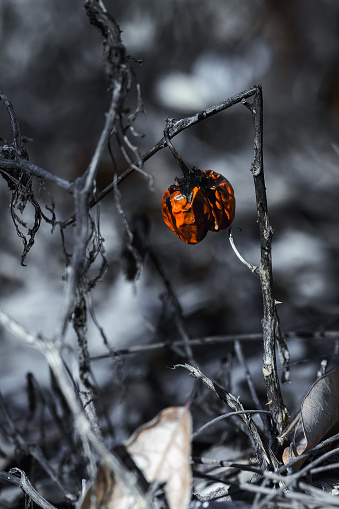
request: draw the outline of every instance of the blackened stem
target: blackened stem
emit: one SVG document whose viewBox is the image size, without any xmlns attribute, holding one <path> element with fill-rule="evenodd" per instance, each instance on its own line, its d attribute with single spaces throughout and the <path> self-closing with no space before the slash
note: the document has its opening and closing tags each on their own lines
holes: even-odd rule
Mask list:
<svg viewBox="0 0 339 509">
<path fill-rule="evenodd" d="M 182 159 L 174 147 L 170 139 L 169 133 L 169 129 L 167 126 L 164 132 L 164 138 L 166 143 L 168 147 L 171 151 L 173 155 L 180 167 L 185 177 L 189 177 L 191 172 Z"/>
<path fill-rule="evenodd" d="M 264 349 L 262 369 L 265 383 L 269 407 L 274 421 L 280 434 L 288 422 L 289 415 L 283 401 L 277 372 L 275 347 L 276 345 L 276 338 L 277 316 L 275 302 L 273 295 L 273 282 L 271 248 L 273 230 L 269 223 L 266 191 L 264 175 L 263 158 L 263 105 L 262 90 L 260 86 L 256 86 L 253 103 L 250 104 L 245 101 L 242 102 L 252 113 L 254 132 L 254 160 L 251 169 L 254 181 L 257 209 L 258 224 L 260 232 L 261 252 L 261 261 L 258 274 L 259 276 L 263 300 L 263 317 L 262 321 Z"/>
</svg>

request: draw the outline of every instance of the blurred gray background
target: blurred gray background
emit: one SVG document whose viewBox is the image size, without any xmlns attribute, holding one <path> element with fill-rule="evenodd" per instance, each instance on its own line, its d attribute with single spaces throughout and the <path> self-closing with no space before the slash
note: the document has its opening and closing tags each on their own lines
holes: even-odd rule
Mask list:
<svg viewBox="0 0 339 509">
<path fill-rule="evenodd" d="M 145 113 L 139 116 L 135 127 L 146 136 L 136 139 L 143 153 L 161 139 L 166 117 L 181 118 L 217 103 L 255 84 L 262 84 L 264 99 L 264 159 L 270 221 L 275 233 L 273 240 L 274 287 L 283 330 L 338 330 L 339 292 L 338 286 L 339 208 L 339 3 L 335 0 L 307 1 L 231 0 L 106 0 L 106 6 L 120 26 L 127 53 L 144 62 L 134 65 L 144 99 Z M 103 126 L 109 95 L 103 71 L 101 37 L 88 21 L 81 1 L 1 0 L 0 9 L 0 89 L 8 95 L 15 108 L 24 135 L 34 140 L 26 146 L 32 162 L 68 179 L 74 179 L 86 169 Z M 152 190 L 143 175 L 133 175 L 121 185 L 122 205 L 128 218 L 140 212 L 151 218 L 151 243 L 177 293 L 191 337 L 256 332 L 261 331 L 262 304 L 258 281 L 238 260 L 229 246 L 227 232 L 211 233 L 197 246 L 185 246 L 163 223 L 160 204 L 162 194 L 180 172 L 169 152 L 160 152 L 144 166 L 156 179 Z M 100 204 L 108 264 L 107 276 L 92 292 L 93 307 L 114 349 L 179 337 L 163 294 L 165 287 L 149 258 L 137 283 L 127 282 L 121 270 L 123 227 L 111 194 Z M 26 261 L 28 267 L 20 267 L 21 245 L 9 217 L 7 182 L 0 182 L 1 201 L 0 256 L 1 307 L 33 331 L 52 336 L 62 300 L 64 259 L 58 231 L 51 235 L 49 227 L 43 226 Z M 173 142 L 187 164 L 220 172 L 232 182 L 237 200 L 235 243 L 246 261 L 257 264 L 260 254 L 253 184 L 250 169 L 253 155 L 252 126 L 249 110 L 238 105 L 180 134 Z M 153 407 L 184 401 L 185 392 L 178 396 L 173 374 L 167 379 L 153 375 L 172 363 L 168 358 L 155 353 L 151 358 L 127 359 L 125 366 L 135 396 L 149 397 Z M 4 334 L 1 338 L 3 366 L 1 370 L 3 391 L 25 400 L 18 390 L 24 383 L 25 372 L 31 370 L 43 378 L 49 375 L 43 359 L 20 346 L 17 340 Z M 291 343 L 292 360 L 330 353 L 334 344 L 323 341 Z M 48 186 L 56 201 L 58 219 L 65 219 L 73 212 L 71 199 L 56 187 Z M 212 363 L 225 357 L 232 346 L 218 346 L 195 350 L 199 361 Z M 107 153 L 98 177 L 99 190 L 113 179 L 113 166 Z M 91 355 L 105 352 L 98 330 L 90 326 Z M 11 140 L 7 111 L 0 105 L 0 137 Z M 254 376 L 260 380 L 260 347 L 257 343 L 246 351 L 256 353 L 253 363 Z M 162 398 L 158 404 L 144 381 L 151 372 Z M 95 363 L 99 383 L 107 383 L 108 363 Z M 132 426 L 141 421 L 138 412 L 128 414 Z M 117 153 L 119 172 L 128 167 Z"/>
</svg>

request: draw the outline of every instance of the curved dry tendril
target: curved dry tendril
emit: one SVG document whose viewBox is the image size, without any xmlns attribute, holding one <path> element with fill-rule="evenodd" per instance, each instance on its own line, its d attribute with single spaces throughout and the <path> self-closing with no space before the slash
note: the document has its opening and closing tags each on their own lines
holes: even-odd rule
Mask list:
<svg viewBox="0 0 339 509">
<path fill-rule="evenodd" d="M 229 230 L 229 241 L 232 248 L 237 257 L 244 265 L 248 267 L 251 272 L 259 276 L 258 271 L 258 267 L 246 261 L 241 255 L 235 245 L 232 233 L 232 227 L 230 227 Z"/>
<path fill-rule="evenodd" d="M 0 91 L 0 101 L 4 103 L 7 109 L 10 119 L 12 130 L 13 140 L 12 144 L 3 143 L 0 147 L 0 173 L 7 183 L 10 191 L 10 213 L 17 235 L 21 238 L 23 245 L 23 252 L 21 258 L 21 264 L 23 266 L 27 255 L 34 243 L 36 234 L 40 227 L 42 218 L 54 227 L 55 223 L 54 203 L 51 199 L 51 205 L 46 207 L 51 213 L 52 217 L 48 218 L 42 211 L 33 191 L 33 184 L 30 172 L 24 168 L 30 166 L 27 152 L 24 148 L 19 124 L 13 106 L 6 95 Z M 33 223 L 30 227 L 22 216 L 29 202 L 34 210 L 34 218 Z M 40 188 L 44 187 L 43 183 Z"/>
</svg>

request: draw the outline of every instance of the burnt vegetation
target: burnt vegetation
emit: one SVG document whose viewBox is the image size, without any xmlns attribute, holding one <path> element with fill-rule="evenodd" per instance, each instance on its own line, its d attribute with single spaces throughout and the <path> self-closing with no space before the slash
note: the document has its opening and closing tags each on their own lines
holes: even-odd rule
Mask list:
<svg viewBox="0 0 339 509">
<path fill-rule="evenodd" d="M 307 14 L 310 28 L 318 38 L 326 32 L 326 49 L 299 30 L 305 3 L 299 0 L 294 14 L 285 6 L 245 3 L 249 12 L 229 11 L 233 3 L 215 1 L 194 11 L 192 0 L 187 0 L 174 13 L 170 1 L 159 14 L 159 2 L 147 2 L 143 16 L 136 6 L 128 18 L 121 3 L 85 0 L 83 10 L 61 5 L 62 18 L 54 11 L 54 24 L 66 22 L 65 40 L 43 48 L 36 39 L 36 60 L 45 54 L 46 89 L 40 86 L 38 68 L 27 85 L 15 88 L 9 71 L 2 87 L 0 161 L 2 224 L 1 281 L 3 290 L 0 311 L 2 362 L 0 401 L 0 507 L 41 507 L 45 509 L 144 507 L 179 509 L 207 507 L 336 507 L 339 486 L 338 469 L 339 376 L 338 361 L 338 215 L 337 211 L 339 147 L 333 133 L 338 125 L 338 7 L 321 1 L 328 24 L 321 23 L 313 6 Z M 205 186 L 194 211 L 194 243 L 171 217 L 172 231 L 162 222 L 161 201 L 167 187 L 186 197 L 185 206 L 193 206 L 194 192 Z M 13 25 L 25 13 L 5 2 L 1 12 Z M 146 41 L 147 30 L 152 43 L 141 56 L 137 40 Z M 205 49 L 198 33 L 211 33 L 210 48 Z M 137 55 L 130 57 L 122 23 Z M 58 64 L 51 80 L 47 54 Z M 49 92 L 51 122 L 43 104 Z M 162 437 L 175 447 L 174 453 L 162 444 Z M 148 467 L 139 461 L 140 449 L 147 458 Z M 163 475 L 152 463 L 167 465 Z M 4 52 L 2 67 L 8 65 L 9 52 Z M 84 28 L 77 26 L 79 16 L 83 16 Z M 27 60 L 23 49 L 15 57 Z M 157 88 L 158 101 L 149 93 Z M 78 34 L 87 35 L 76 45 Z M 180 57 L 184 46 L 186 62 Z M 237 205 L 235 218 L 233 188 Z"/>
</svg>

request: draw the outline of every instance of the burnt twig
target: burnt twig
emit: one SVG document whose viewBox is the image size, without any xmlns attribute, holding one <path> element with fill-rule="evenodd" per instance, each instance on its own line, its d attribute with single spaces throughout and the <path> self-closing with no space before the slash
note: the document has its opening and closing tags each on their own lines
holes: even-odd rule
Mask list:
<svg viewBox="0 0 339 509">
<path fill-rule="evenodd" d="M 179 120 L 171 119 L 171 125 L 167 130 L 167 141 L 165 136 L 155 145 L 149 150 L 141 156 L 142 162 L 144 163 L 161 150 L 168 146 L 168 141 L 179 134 L 184 130 L 236 104 L 241 103 L 244 98 L 246 99 L 254 95 L 256 88 L 255 86 L 245 91 L 235 95 L 228 99 L 218 104 L 201 111 L 191 116 L 183 118 Z M 90 205 L 91 207 L 103 199 L 108 194 L 112 191 L 114 187 L 113 181 L 94 198 Z M 117 179 L 118 185 L 136 170 L 131 164 Z M 74 218 L 70 218 L 66 224 L 71 224 L 74 220 Z"/>
<path fill-rule="evenodd" d="M 269 223 L 263 161 L 263 102 L 261 86 L 256 86 L 254 96 L 253 103 L 249 104 L 244 98 L 242 102 L 252 113 L 254 132 L 254 159 L 251 169 L 254 182 L 257 210 L 258 224 L 260 233 L 261 253 L 261 260 L 258 274 L 261 287 L 263 302 L 263 317 L 262 321 L 264 349 L 262 370 L 266 387 L 267 397 L 271 412 L 278 431 L 281 432 L 287 425 L 289 415 L 282 398 L 281 390 L 277 372 L 275 346 L 276 348 L 277 316 L 273 294 L 273 283 L 271 249 L 273 230 Z"/>
<path fill-rule="evenodd" d="M 234 343 L 235 352 L 239 362 L 242 368 L 245 372 L 246 379 L 249 390 L 256 407 L 259 412 L 264 426 L 268 433 L 270 440 L 270 445 L 272 445 L 272 439 L 271 426 L 267 417 L 265 414 L 268 412 L 263 412 L 263 410 L 256 391 L 253 382 L 247 363 L 243 354 L 243 350 L 240 341 L 236 340 Z"/>
<path fill-rule="evenodd" d="M 0 324 L 21 341 L 39 351 L 45 358 L 48 363 L 60 390 L 69 408 L 73 418 L 74 426 L 82 442 L 84 450 L 87 454 L 89 462 L 92 463 L 93 459 L 89 445 L 90 443 L 99 455 L 103 463 L 131 490 L 136 500 L 140 503 L 140 507 L 146 507 L 145 497 L 137 485 L 134 475 L 128 471 L 115 454 L 110 452 L 101 441 L 93 430 L 90 422 L 85 414 L 69 380 L 68 374 L 61 356 L 61 347 L 60 343 L 49 340 L 41 336 L 34 335 L 15 320 L 5 313 L 0 310 Z"/>
<path fill-rule="evenodd" d="M 56 509 L 56 507 L 43 498 L 35 489 L 32 485 L 28 480 L 26 474 L 21 470 L 17 468 L 13 468 L 8 472 L 0 471 L 0 480 L 9 482 L 17 486 L 36 504 L 43 509 Z M 20 478 L 19 476 L 13 474 L 20 474 Z"/>
<path fill-rule="evenodd" d="M 259 431 L 256 425 L 249 414 L 247 414 L 238 399 L 214 382 L 201 372 L 201 370 L 186 363 L 187 364 L 174 366 L 174 368 L 183 367 L 189 371 L 190 375 L 194 378 L 200 379 L 204 384 L 215 392 L 219 398 L 227 404 L 230 408 L 236 412 L 240 412 L 239 414 L 242 418 L 247 428 L 249 436 L 251 439 L 262 468 L 265 470 L 275 470 L 279 467 L 279 462 Z"/>
<path fill-rule="evenodd" d="M 129 88 L 126 84 L 130 78 L 129 67 L 126 60 L 124 44 L 122 44 L 119 27 L 104 7 L 102 2 L 94 0 L 86 0 L 85 6 L 90 22 L 97 27 L 103 36 L 104 59 L 106 74 L 111 91 L 111 103 L 106 117 L 105 124 L 100 136 L 94 153 L 90 163 L 84 174 L 73 183 L 73 191 L 75 203 L 75 214 L 76 224 L 73 257 L 67 271 L 67 282 L 61 320 L 57 336 L 62 337 L 65 333 L 69 319 L 73 311 L 75 295 L 81 286 L 81 280 L 86 274 L 84 263 L 89 230 L 89 218 L 88 213 L 95 190 L 95 184 L 97 172 L 104 153 L 108 145 L 110 137 L 115 125 L 119 122 L 126 94 Z M 86 287 L 82 287 L 82 292 L 87 291 Z"/>
<path fill-rule="evenodd" d="M 240 415 L 241 416 L 245 414 L 247 415 L 258 414 L 270 415 L 270 411 L 260 410 L 238 410 L 240 411 L 230 412 L 226 414 L 223 414 L 211 420 L 202 426 L 192 434 L 192 440 L 193 440 L 200 434 L 204 432 L 218 422 L 225 419 L 232 417 L 236 415 Z"/>
<path fill-rule="evenodd" d="M 202 346 L 210 344 L 226 343 L 228 342 L 239 341 L 262 342 L 263 337 L 262 333 L 249 333 L 247 334 L 242 334 L 210 336 L 188 339 L 187 343 L 190 347 L 197 346 Z M 283 335 L 284 339 L 302 338 L 311 339 L 319 339 L 323 338 L 336 341 L 339 336 L 339 331 L 322 331 L 318 333 L 309 331 L 311 332 L 288 332 Z M 164 342 L 151 343 L 153 344 L 138 345 L 114 351 L 114 355 L 130 355 L 158 349 L 168 348 L 168 343 Z M 89 360 L 102 360 L 106 358 L 110 358 L 112 354 L 103 354 L 101 355 L 94 356 Z M 176 347 L 180 347 L 184 346 L 186 342 L 178 339 L 178 340 L 171 342 L 171 346 Z"/>
</svg>

